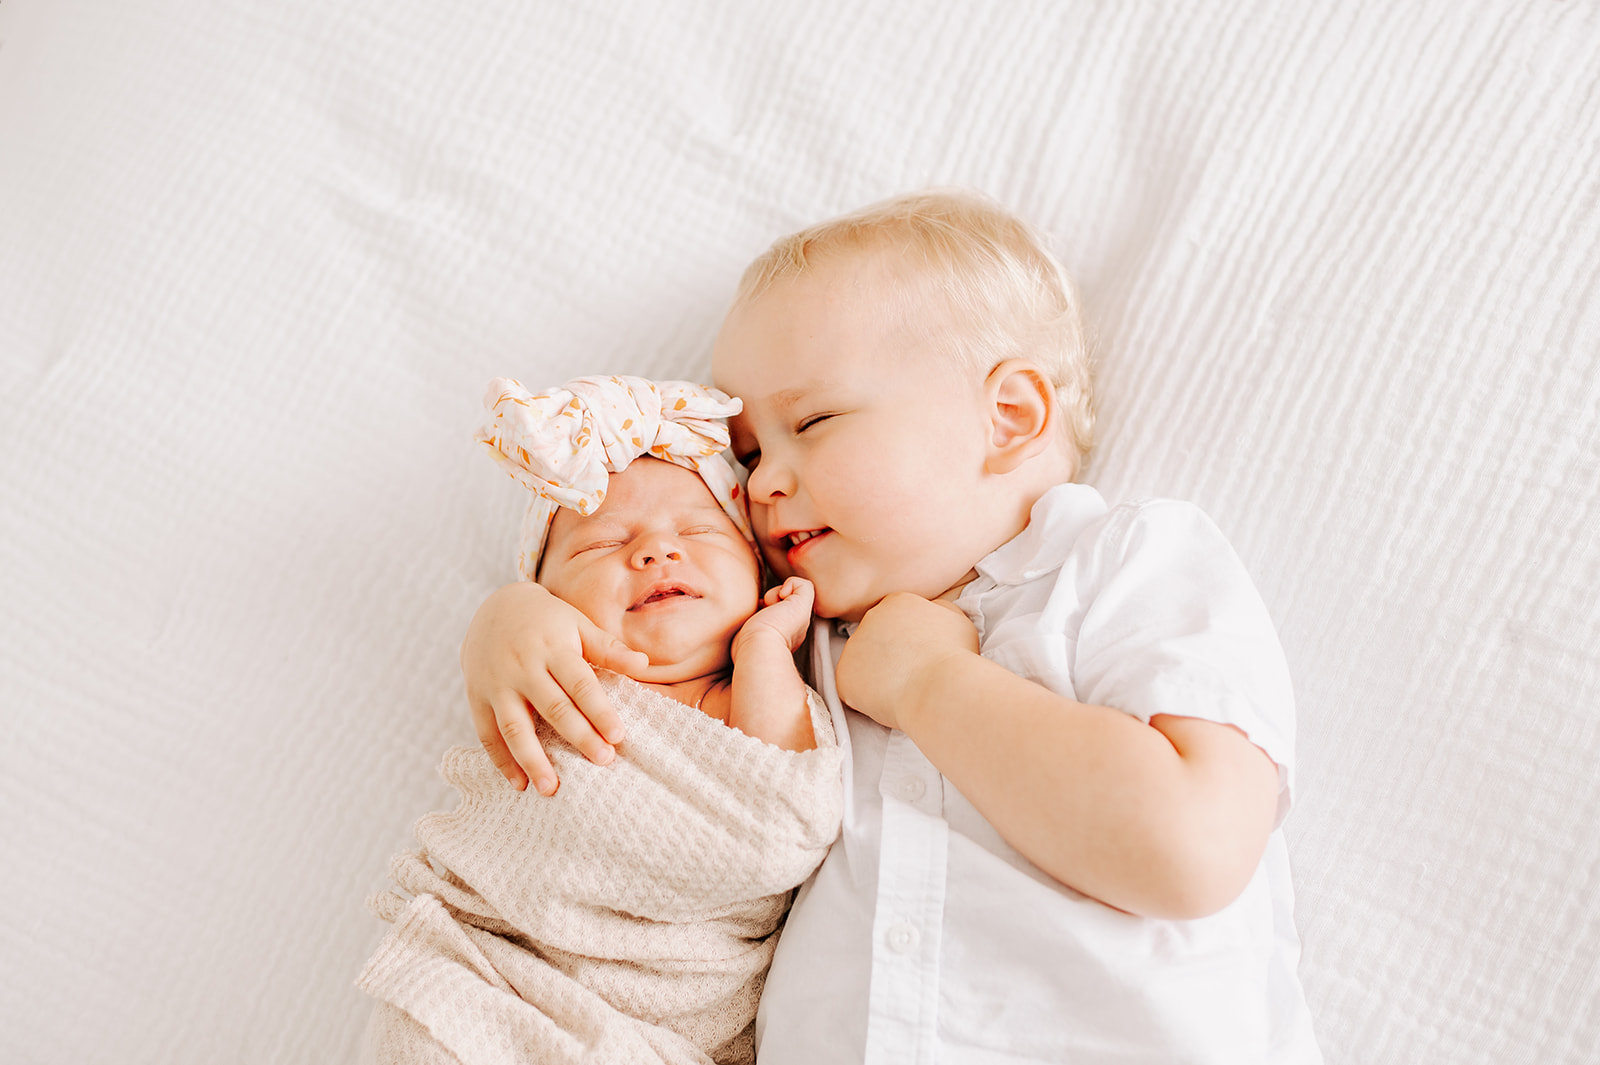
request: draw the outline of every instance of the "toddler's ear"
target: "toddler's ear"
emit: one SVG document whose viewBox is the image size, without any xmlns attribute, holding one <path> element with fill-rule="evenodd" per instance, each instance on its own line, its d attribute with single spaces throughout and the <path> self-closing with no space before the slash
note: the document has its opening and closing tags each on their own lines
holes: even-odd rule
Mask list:
<svg viewBox="0 0 1600 1065">
<path fill-rule="evenodd" d="M 1051 446 L 1055 435 L 1056 409 L 1054 390 L 1044 372 L 1033 362 L 1023 359 L 1009 359 L 996 366 L 985 379 L 984 394 L 990 425 L 989 453 L 985 466 L 988 472 L 1000 474 L 1012 472 L 1029 459 Z"/>
</svg>

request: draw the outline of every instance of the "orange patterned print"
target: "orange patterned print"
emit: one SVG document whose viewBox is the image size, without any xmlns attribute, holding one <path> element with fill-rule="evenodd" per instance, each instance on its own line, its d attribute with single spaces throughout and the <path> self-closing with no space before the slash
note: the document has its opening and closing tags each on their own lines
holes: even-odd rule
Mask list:
<svg viewBox="0 0 1600 1065">
<path fill-rule="evenodd" d="M 532 580 L 555 509 L 564 506 L 587 515 L 603 501 L 610 473 L 625 469 L 634 458 L 648 454 L 698 472 L 747 539 L 751 536 L 743 495 L 731 465 L 721 456 L 730 443 L 725 418 L 740 412 L 740 401 L 714 389 L 682 381 L 655 382 L 632 376 L 582 377 L 561 387 L 531 394 L 516 379 L 496 378 L 483 399 L 490 417 L 475 435 L 506 472 L 533 493 L 524 521 L 517 565 L 522 578 Z"/>
</svg>

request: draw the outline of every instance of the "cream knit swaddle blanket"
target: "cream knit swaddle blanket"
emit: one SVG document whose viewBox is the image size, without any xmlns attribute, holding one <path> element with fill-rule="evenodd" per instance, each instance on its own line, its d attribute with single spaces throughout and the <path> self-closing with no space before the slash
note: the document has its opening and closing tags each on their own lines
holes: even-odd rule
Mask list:
<svg viewBox="0 0 1600 1065">
<path fill-rule="evenodd" d="M 611 766 L 594 766 L 539 721 L 541 738 L 563 783 L 553 798 L 511 788 L 480 749 L 452 748 L 441 770 L 462 796 L 454 812 L 426 815 L 415 827 L 423 851 L 396 856 L 391 872 L 402 890 L 375 896 L 372 908 L 393 925 L 357 982 L 381 1002 L 369 1036 L 368 1055 L 382 1063 L 584 1063 L 588 1065 L 754 1061 L 752 1018 L 792 890 L 814 871 L 837 834 L 842 814 L 841 756 L 826 709 L 810 696 L 817 749 L 795 753 L 767 744 L 621 676 L 598 672 L 628 732 Z"/>
</svg>

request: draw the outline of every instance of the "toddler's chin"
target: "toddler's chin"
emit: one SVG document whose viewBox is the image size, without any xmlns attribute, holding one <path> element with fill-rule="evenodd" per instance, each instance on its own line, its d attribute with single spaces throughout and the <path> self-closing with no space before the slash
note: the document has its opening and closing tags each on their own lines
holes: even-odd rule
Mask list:
<svg viewBox="0 0 1600 1065">
<path fill-rule="evenodd" d="M 858 622 L 871 604 L 857 606 L 848 602 L 842 603 L 834 602 L 818 587 L 813 608 L 814 615 L 825 619 L 843 622 Z"/>
</svg>

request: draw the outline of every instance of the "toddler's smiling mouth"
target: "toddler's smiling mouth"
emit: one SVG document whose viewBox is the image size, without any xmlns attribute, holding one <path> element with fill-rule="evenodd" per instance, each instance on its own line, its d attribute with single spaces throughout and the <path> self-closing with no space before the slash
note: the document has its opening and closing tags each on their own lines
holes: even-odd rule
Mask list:
<svg viewBox="0 0 1600 1065">
<path fill-rule="evenodd" d="M 797 531 L 780 535 L 775 538 L 779 549 L 783 551 L 788 562 L 792 567 L 813 548 L 832 532 L 831 528 L 824 527 Z"/>
</svg>

